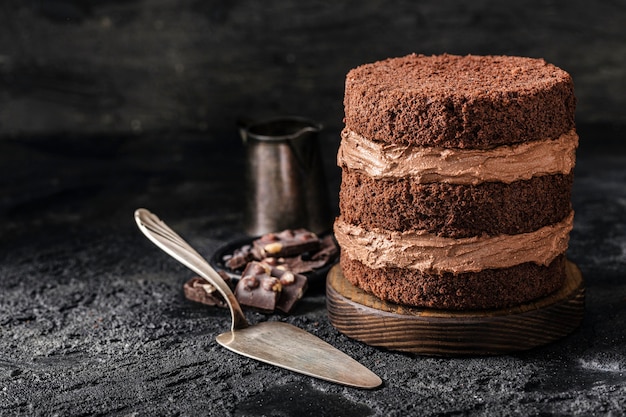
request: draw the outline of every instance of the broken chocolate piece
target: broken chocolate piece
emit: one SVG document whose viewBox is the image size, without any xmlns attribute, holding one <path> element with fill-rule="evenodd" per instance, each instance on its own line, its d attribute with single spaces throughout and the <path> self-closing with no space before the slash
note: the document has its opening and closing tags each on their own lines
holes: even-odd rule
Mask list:
<svg viewBox="0 0 626 417">
<path fill-rule="evenodd" d="M 295 273 L 301 274 L 310 272 L 315 269 L 323 267 L 326 263 L 326 260 L 315 260 L 317 261 L 309 260 L 304 260 L 302 256 L 299 256 L 286 258 L 284 265 L 285 268 Z"/>
<path fill-rule="evenodd" d="M 274 277 L 268 277 L 263 279 L 262 284 L 264 289 L 268 291 L 271 291 L 276 292 L 280 294 L 282 290 L 282 285 L 280 281 L 276 278 Z"/>
<path fill-rule="evenodd" d="M 289 229 L 276 233 L 269 233 L 262 236 L 254 241 L 252 250 L 256 259 L 262 259 L 268 257 L 284 257 L 295 256 L 306 252 L 317 251 L 320 246 L 320 240 L 316 234 L 305 229 L 296 229 L 294 230 Z"/>
<path fill-rule="evenodd" d="M 311 260 L 318 260 L 323 259 L 329 262 L 335 259 L 339 252 L 339 248 L 333 236 L 332 235 L 328 235 L 321 239 L 321 247 L 319 251 L 311 255 Z"/>
<path fill-rule="evenodd" d="M 276 309 L 288 314 L 292 311 L 295 305 L 303 296 L 308 286 L 308 279 L 303 275 L 295 273 L 292 271 L 284 270 L 279 267 L 277 268 L 272 268 L 272 275 L 276 277 L 282 286 L 282 289 L 280 297 L 276 305 Z"/>
<path fill-rule="evenodd" d="M 337 257 L 339 250 L 334 239 L 330 234 L 321 240 L 321 247 L 318 251 L 311 254 L 306 259 L 302 256 L 284 258 L 283 263 L 287 269 L 300 274 L 309 272 L 327 265 L 334 261 Z"/>
<path fill-rule="evenodd" d="M 277 258 L 273 257 L 268 257 L 260 260 L 260 262 L 269 265 L 273 267 L 276 267 L 282 265 L 286 263 L 286 259 L 282 257 Z"/>
<path fill-rule="evenodd" d="M 272 313 L 276 307 L 276 304 L 281 294 L 281 286 L 278 280 L 270 275 L 271 267 L 255 261 L 249 263 L 242 275 L 235 289 L 235 296 L 241 305 L 253 308 L 263 312 Z"/>
<path fill-rule="evenodd" d="M 249 261 L 253 260 L 254 258 L 251 245 L 245 245 L 240 248 L 235 249 L 235 250 L 232 254 L 228 254 L 223 257 L 223 261 L 228 268 L 235 270 L 245 267 Z"/>
<path fill-rule="evenodd" d="M 192 301 L 197 302 L 211 306 L 215 306 L 227 309 L 228 305 L 216 287 L 203 278 L 198 276 L 194 276 L 183 285 L 184 294 L 186 298 Z M 218 271 L 218 273 L 230 288 L 234 289 L 233 283 L 229 275 L 223 271 Z"/>
<path fill-rule="evenodd" d="M 215 306 L 223 308 L 227 308 L 227 304 L 219 292 L 214 286 L 204 279 L 200 277 L 193 277 L 184 284 L 183 289 L 186 298 L 192 301 L 197 302 L 211 306 Z"/>
<path fill-rule="evenodd" d="M 295 305 L 303 296 L 308 286 L 307 278 L 302 275 L 286 270 L 284 266 L 273 267 L 264 263 L 253 261 L 248 264 L 235 290 L 235 296 L 242 305 L 270 313 L 276 309 L 284 313 L 290 313 Z"/>
</svg>

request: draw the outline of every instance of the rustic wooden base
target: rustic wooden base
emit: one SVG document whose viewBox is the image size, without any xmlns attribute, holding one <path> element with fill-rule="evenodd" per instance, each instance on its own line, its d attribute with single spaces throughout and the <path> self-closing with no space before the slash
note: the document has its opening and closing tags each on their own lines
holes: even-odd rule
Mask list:
<svg viewBox="0 0 626 417">
<path fill-rule="evenodd" d="M 567 261 L 567 277 L 563 286 L 558 292 L 539 300 L 510 308 L 497 310 L 467 311 L 440 310 L 408 307 L 384 301 L 354 286 L 344 277 L 340 267 L 336 265 L 330 270 L 327 280 L 327 303 L 329 318 L 334 327 L 348 336 L 373 346 L 418 354 L 444 356 L 479 355 L 502 354 L 529 349 L 552 342 L 572 332 L 582 321 L 584 310 L 584 284 L 582 276 L 576 265 Z"/>
</svg>

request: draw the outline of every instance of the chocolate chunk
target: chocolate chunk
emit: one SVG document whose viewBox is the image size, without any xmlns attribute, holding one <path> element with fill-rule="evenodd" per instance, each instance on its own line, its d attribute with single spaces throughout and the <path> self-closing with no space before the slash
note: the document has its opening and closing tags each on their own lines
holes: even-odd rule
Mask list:
<svg viewBox="0 0 626 417">
<path fill-rule="evenodd" d="M 307 273 L 330 264 L 337 258 L 339 249 L 332 235 L 327 235 L 322 238 L 305 229 L 288 230 L 266 234 L 255 240 L 252 245 L 248 244 L 236 249 L 230 254 L 224 255 L 222 259 L 226 267 L 233 271 L 244 269 L 249 262 L 256 261 L 275 267 L 283 266 L 287 269 L 300 274 Z"/>
<path fill-rule="evenodd" d="M 282 286 L 282 291 L 279 299 L 276 305 L 276 309 L 285 313 L 290 313 L 296 304 L 303 296 L 308 286 L 308 279 L 303 275 L 292 272 L 294 271 L 283 270 L 280 268 L 272 268 L 272 275 L 278 278 L 279 281 Z"/>
<path fill-rule="evenodd" d="M 271 267 L 255 261 L 248 263 L 248 264 L 242 275 L 235 289 L 235 296 L 241 305 L 253 308 L 263 312 L 272 313 L 276 307 L 277 302 L 281 294 L 282 286 L 277 278 L 271 276 Z"/>
<path fill-rule="evenodd" d="M 232 270 L 236 270 L 245 267 L 249 261 L 253 260 L 252 247 L 251 245 L 245 245 L 240 248 L 235 249 L 235 251 L 231 254 L 225 255 L 223 258 L 225 265 Z"/>
<path fill-rule="evenodd" d="M 253 250 L 254 256 L 258 259 L 262 259 L 268 257 L 285 257 L 296 256 L 306 252 L 317 251 L 320 246 L 320 240 L 316 234 L 305 229 L 298 229 L 292 230 L 288 229 L 277 233 L 269 233 L 262 236 L 253 242 Z"/>
<path fill-rule="evenodd" d="M 183 289 L 186 298 L 192 301 L 212 306 L 215 306 L 223 308 L 227 307 L 227 304 L 219 292 L 214 286 L 204 279 L 196 276 L 185 282 Z"/>
<path fill-rule="evenodd" d="M 235 290 L 235 296 L 242 305 L 266 312 L 271 312 L 278 310 L 284 313 L 290 313 L 304 294 L 308 286 L 308 282 L 305 276 L 286 270 L 283 266 L 275 267 L 259 262 L 253 261 L 248 264 Z"/>
<path fill-rule="evenodd" d="M 331 235 L 326 235 L 321 241 L 321 247 L 319 251 L 311 255 L 311 259 L 314 260 L 324 259 L 328 261 L 333 261 L 339 252 L 338 246 L 333 236 Z"/>
<path fill-rule="evenodd" d="M 268 257 L 260 260 L 260 262 L 269 265 L 273 267 L 277 267 L 278 266 L 283 265 L 287 262 L 286 258 L 281 257 L 277 258 L 272 257 Z"/>
<path fill-rule="evenodd" d="M 284 258 L 283 263 L 287 269 L 299 274 L 310 272 L 316 269 L 321 268 L 329 264 L 335 260 L 339 252 L 338 247 L 332 235 L 327 235 L 321 241 L 321 247 L 318 251 L 311 254 L 306 259 L 302 256 Z"/>
</svg>

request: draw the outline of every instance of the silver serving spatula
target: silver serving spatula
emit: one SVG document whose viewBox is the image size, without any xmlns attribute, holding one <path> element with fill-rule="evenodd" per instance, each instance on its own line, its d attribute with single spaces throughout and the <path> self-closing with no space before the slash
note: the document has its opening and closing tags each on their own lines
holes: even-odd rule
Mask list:
<svg viewBox="0 0 626 417">
<path fill-rule="evenodd" d="M 215 286 L 227 302 L 232 316 L 231 331 L 218 335 L 216 339 L 219 344 L 232 351 L 247 357 L 303 374 L 340 384 L 360 388 L 372 389 L 381 385 L 382 381 L 378 376 L 349 356 L 329 344 L 299 328 L 284 322 L 263 322 L 252 326 L 248 323 L 234 294 L 215 270 L 187 243 L 154 214 L 145 209 L 137 209 L 134 216 L 140 230 L 161 249 Z"/>
</svg>

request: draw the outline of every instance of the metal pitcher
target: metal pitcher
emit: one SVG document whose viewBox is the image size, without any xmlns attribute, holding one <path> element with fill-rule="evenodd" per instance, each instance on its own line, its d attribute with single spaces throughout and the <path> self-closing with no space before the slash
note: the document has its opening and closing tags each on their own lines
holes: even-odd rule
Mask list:
<svg viewBox="0 0 626 417">
<path fill-rule="evenodd" d="M 328 191 L 319 150 L 318 135 L 322 127 L 316 122 L 300 117 L 283 117 L 256 122 L 238 121 L 239 132 L 246 146 L 247 162 L 247 194 L 246 233 L 255 236 L 287 229 L 304 228 L 317 233 L 328 231 L 331 225 L 331 219 L 328 198 Z"/>
</svg>

